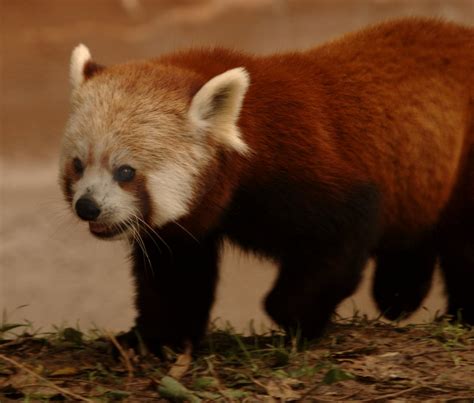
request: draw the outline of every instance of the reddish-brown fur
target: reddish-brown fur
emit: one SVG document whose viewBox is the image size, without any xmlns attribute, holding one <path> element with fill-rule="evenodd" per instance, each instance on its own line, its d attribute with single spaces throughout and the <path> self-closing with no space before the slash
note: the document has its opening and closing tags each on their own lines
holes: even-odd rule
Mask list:
<svg viewBox="0 0 474 403">
<path fill-rule="evenodd" d="M 255 57 L 223 49 L 184 52 L 160 58 L 156 62 L 179 66 L 200 74 L 204 82 L 216 75 L 236 66 L 244 66 L 250 73 L 251 81 L 239 122 L 246 141 L 257 158 L 248 164 L 238 156 L 232 162 L 238 180 L 265 180 L 264 176 L 283 170 L 315 178 L 335 189 L 343 187 L 345 181 L 361 180 L 375 182 L 381 187 L 384 198 L 383 221 L 387 231 L 422 231 L 436 223 L 450 198 L 459 173 L 467 170 L 466 155 L 474 140 L 473 130 L 469 126 L 473 114 L 472 99 L 474 91 L 474 30 L 448 23 L 413 19 L 402 23 L 390 22 L 353 34 L 308 52 Z M 413 162 L 431 167 L 424 174 L 412 175 Z M 405 130 L 395 133 L 389 121 L 394 121 Z M 387 166 L 386 157 L 390 158 L 398 172 Z M 402 188 L 399 177 L 406 179 L 406 188 Z M 283 149 L 282 158 L 274 158 Z M 439 173 L 434 165 L 441 165 Z"/>
<path fill-rule="evenodd" d="M 174 252 L 172 259 L 154 250 L 157 240 L 150 236 L 145 241 L 149 256 L 158 273 L 152 281 L 145 275 L 147 263 L 137 246 L 133 255 L 137 289 L 138 327 L 150 344 L 181 344 L 186 340 L 197 341 L 204 331 L 212 301 L 217 272 L 217 247 L 219 240 L 226 236 L 245 248 L 273 258 L 280 266 L 280 276 L 265 302 L 267 310 L 277 323 L 287 328 L 300 326 L 306 336 L 318 335 L 336 305 L 355 290 L 368 255 L 376 255 L 378 262 L 374 293 L 380 308 L 391 318 L 417 309 L 429 286 L 435 260 L 439 256 L 445 273 L 449 301 L 448 312 L 455 315 L 460 309 L 466 321 L 474 323 L 474 300 L 469 289 L 474 280 L 474 29 L 440 21 L 420 19 L 407 19 L 380 24 L 308 51 L 258 57 L 223 49 L 193 50 L 160 57 L 152 62 L 134 63 L 120 67 L 134 72 L 154 66 L 164 70 L 163 87 L 173 83 L 173 68 L 183 76 L 190 102 L 195 92 L 211 78 L 230 69 L 242 66 L 249 72 L 251 84 L 245 97 L 238 124 L 251 152 L 249 157 L 223 149 L 202 178 L 203 191 L 194 202 L 193 211 L 179 222 L 200 240 L 199 247 L 173 223 L 159 230 Z M 100 70 L 101 75 L 115 74 L 113 69 Z M 171 287 L 177 281 L 185 290 Z"/>
</svg>

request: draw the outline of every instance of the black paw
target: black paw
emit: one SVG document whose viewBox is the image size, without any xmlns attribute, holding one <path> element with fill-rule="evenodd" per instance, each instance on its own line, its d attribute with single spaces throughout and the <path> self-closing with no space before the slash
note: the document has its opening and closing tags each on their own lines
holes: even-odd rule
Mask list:
<svg viewBox="0 0 474 403">
<path fill-rule="evenodd" d="M 382 296 L 380 293 L 376 292 L 374 296 L 378 307 L 382 315 L 387 319 L 394 321 L 405 319 L 420 307 L 423 297 L 424 292 L 416 293 L 412 293 L 400 291 L 386 290 Z"/>
<path fill-rule="evenodd" d="M 310 310 L 303 311 L 299 306 L 292 309 L 286 300 L 279 299 L 270 294 L 265 301 L 265 307 L 268 314 L 273 320 L 286 334 L 289 339 L 303 340 L 308 341 L 319 338 L 324 332 L 330 321 L 332 310 L 320 308 L 318 311 Z"/>
<path fill-rule="evenodd" d="M 150 354 L 152 354 L 160 358 L 164 358 L 163 346 L 159 339 L 142 336 L 137 328 L 133 327 L 128 332 L 122 333 L 116 336 L 116 340 L 125 352 L 133 350 L 135 354 L 144 356 Z M 114 343 L 112 349 L 112 353 L 117 359 L 122 354 Z"/>
<path fill-rule="evenodd" d="M 116 340 L 124 351 L 133 350 L 136 355 L 141 355 L 143 356 L 151 354 L 161 359 L 165 360 L 175 353 L 182 353 L 189 344 L 192 348 L 198 343 L 191 339 L 185 339 L 181 337 L 160 337 L 152 336 L 139 330 L 137 327 L 132 327 L 128 332 L 122 333 L 116 336 Z M 112 352 L 118 359 L 122 353 L 114 344 L 112 348 Z"/>
<path fill-rule="evenodd" d="M 408 317 L 421 306 L 422 302 L 429 290 L 430 283 L 420 284 L 416 287 L 411 284 L 404 287 L 392 281 L 391 283 L 381 281 L 381 276 L 379 275 L 374 285 L 373 294 L 376 303 L 382 315 L 386 318 L 393 321 L 404 319 Z"/>
</svg>

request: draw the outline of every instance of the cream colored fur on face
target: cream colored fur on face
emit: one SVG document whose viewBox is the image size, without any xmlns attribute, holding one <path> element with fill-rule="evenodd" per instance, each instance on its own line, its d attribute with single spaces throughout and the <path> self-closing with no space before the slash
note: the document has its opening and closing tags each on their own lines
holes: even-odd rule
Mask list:
<svg viewBox="0 0 474 403">
<path fill-rule="evenodd" d="M 175 221 L 189 213 L 193 198 L 195 198 L 196 180 L 201 167 L 183 162 L 170 161 L 154 172 L 150 173 L 148 177 L 149 185 L 149 191 L 153 205 L 153 225 L 160 227 L 171 221 Z"/>
<path fill-rule="evenodd" d="M 209 80 L 196 94 L 189 105 L 186 88 L 171 91 L 164 88 L 156 88 L 155 81 L 143 74 L 133 74 L 143 69 L 140 62 L 106 68 L 105 73 L 89 81 L 84 75 L 84 68 L 92 59 L 89 50 L 84 45 L 80 45 L 72 52 L 70 74 L 73 90 L 73 110 L 64 135 L 61 157 L 62 170 L 75 157 L 83 159 L 92 152 L 98 162 L 103 154 L 109 156 L 109 167 L 93 167 L 84 177 L 85 182 L 107 187 L 106 193 L 97 188 L 103 206 L 110 205 L 110 211 L 121 212 L 107 221 L 117 223 L 128 219 L 126 212 L 138 211 L 139 203 L 135 197 L 124 197 L 114 190 L 115 183 L 105 183 L 115 165 L 126 164 L 132 166 L 139 175 L 144 175 L 151 201 L 153 214 L 150 225 L 160 227 L 171 221 L 175 221 L 190 213 L 198 186 L 203 183 L 202 174 L 217 153 L 219 144 L 231 152 L 248 154 L 250 150 L 242 138 L 237 123 L 244 97 L 249 85 L 248 73 L 242 68 L 236 68 L 225 72 Z M 175 70 L 158 65 L 150 71 L 150 75 L 163 74 L 178 74 Z M 74 190 L 81 191 L 85 190 L 79 180 Z M 136 85 L 130 86 L 130 80 L 137 80 Z M 133 206 L 118 206 L 132 202 Z"/>
</svg>

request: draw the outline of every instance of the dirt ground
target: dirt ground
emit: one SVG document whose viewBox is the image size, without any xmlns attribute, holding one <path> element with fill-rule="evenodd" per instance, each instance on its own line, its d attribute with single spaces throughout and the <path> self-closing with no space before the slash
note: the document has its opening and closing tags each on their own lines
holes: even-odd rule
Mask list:
<svg viewBox="0 0 474 403">
<path fill-rule="evenodd" d="M 12 339 L 3 339 L 0 327 L 0 401 L 35 401 L 144 402 L 170 401 L 175 402 L 264 402 L 269 403 L 297 401 L 318 402 L 350 401 L 367 402 L 403 401 L 458 402 L 472 403 L 474 396 L 474 327 L 470 330 L 445 322 L 399 327 L 358 318 L 346 323 L 335 323 L 320 340 L 307 345 L 294 340 L 285 342 L 281 335 L 275 334 L 242 336 L 233 332 L 224 330 L 211 332 L 201 347 L 191 356 L 167 351 L 164 359 L 138 354 L 124 348 L 114 356 L 111 352 L 116 339 L 110 334 L 92 338 L 71 328 L 62 329 L 46 337 L 25 336 Z"/>
<path fill-rule="evenodd" d="M 71 50 L 79 42 L 87 43 L 97 61 L 107 64 L 152 56 L 184 47 L 216 44 L 259 53 L 307 48 L 343 33 L 386 18 L 409 15 L 441 16 L 465 23 L 474 23 L 474 2 L 470 0 L 362 0 L 358 1 L 302 0 L 202 0 L 196 1 L 146 0 L 3 0 L 1 4 L 1 65 L 0 236 L 0 307 L 16 320 L 26 318 L 41 328 L 66 322 L 88 328 L 93 324 L 116 330 L 126 329 L 132 321 L 132 288 L 126 260 L 126 248 L 122 244 L 97 241 L 90 236 L 85 227 L 72 217 L 61 197 L 56 181 L 58 147 L 69 106 L 68 62 Z M 257 325 L 268 323 L 260 308 L 260 300 L 273 281 L 275 270 L 269 262 L 262 262 L 227 248 L 222 261 L 222 280 L 218 291 L 219 297 L 213 315 L 242 329 L 253 319 Z M 366 280 L 357 296 L 345 302 L 339 313 L 349 317 L 355 309 L 374 315 L 373 304 L 368 295 L 369 284 Z M 438 279 L 435 288 L 414 320 L 430 319 L 444 304 Z"/>
</svg>

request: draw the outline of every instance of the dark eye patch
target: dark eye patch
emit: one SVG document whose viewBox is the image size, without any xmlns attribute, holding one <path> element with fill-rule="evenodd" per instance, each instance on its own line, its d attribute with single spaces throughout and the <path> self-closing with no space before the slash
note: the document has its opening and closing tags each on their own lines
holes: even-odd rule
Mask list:
<svg viewBox="0 0 474 403">
<path fill-rule="evenodd" d="M 116 181 L 121 182 L 128 182 L 134 179 L 135 175 L 135 169 L 127 165 L 122 165 L 115 170 L 113 176 Z"/>
<path fill-rule="evenodd" d="M 79 158 L 74 158 L 73 161 L 73 167 L 76 174 L 81 175 L 83 174 L 84 170 L 84 166 L 82 162 Z"/>
</svg>

